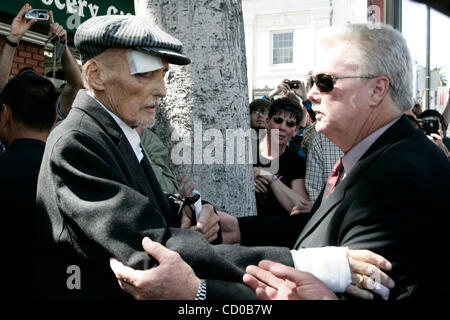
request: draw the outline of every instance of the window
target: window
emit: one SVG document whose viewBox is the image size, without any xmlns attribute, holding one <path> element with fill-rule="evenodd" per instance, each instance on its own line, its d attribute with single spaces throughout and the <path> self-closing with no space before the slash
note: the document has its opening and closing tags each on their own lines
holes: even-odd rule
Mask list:
<svg viewBox="0 0 450 320">
<path fill-rule="evenodd" d="M 273 33 L 273 64 L 293 63 L 293 32 L 286 33 Z"/>
</svg>

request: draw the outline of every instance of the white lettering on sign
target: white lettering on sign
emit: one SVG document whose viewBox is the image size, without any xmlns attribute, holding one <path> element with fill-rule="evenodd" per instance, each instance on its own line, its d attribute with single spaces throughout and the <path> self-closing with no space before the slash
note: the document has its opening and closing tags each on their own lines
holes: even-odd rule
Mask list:
<svg viewBox="0 0 450 320">
<path fill-rule="evenodd" d="M 91 17 L 93 17 L 97 16 L 99 8 L 97 5 L 88 4 L 88 6 L 90 11 Z"/>
<path fill-rule="evenodd" d="M 77 1 L 78 0 L 66 0 L 67 12 L 68 13 L 73 14 L 78 12 Z"/>
<path fill-rule="evenodd" d="M 60 0 L 55 0 L 55 4 L 58 9 L 61 10 L 65 8 L 65 4 L 61 3 Z"/>
<path fill-rule="evenodd" d="M 99 12 L 99 6 L 95 4 L 90 3 L 86 0 L 41 0 L 42 4 L 48 6 L 55 5 L 57 9 L 61 10 L 65 9 L 65 13 L 77 15 L 84 18 L 85 17 L 85 13 L 84 9 L 87 7 L 89 8 L 89 12 L 91 17 L 97 16 Z M 117 14 L 124 15 L 125 12 L 116 8 L 116 7 L 111 5 L 107 8 L 106 13 L 108 15 L 112 15 Z M 132 13 L 127 13 L 128 15 Z"/>
<path fill-rule="evenodd" d="M 107 15 L 111 15 L 111 14 L 113 15 L 118 13 L 118 9 L 116 7 L 112 6 L 111 6 L 107 9 Z"/>
<path fill-rule="evenodd" d="M 78 0 L 78 4 L 79 8 L 78 10 L 78 14 L 80 17 L 84 17 L 84 9 L 87 5 L 87 1 L 83 0 Z"/>
</svg>

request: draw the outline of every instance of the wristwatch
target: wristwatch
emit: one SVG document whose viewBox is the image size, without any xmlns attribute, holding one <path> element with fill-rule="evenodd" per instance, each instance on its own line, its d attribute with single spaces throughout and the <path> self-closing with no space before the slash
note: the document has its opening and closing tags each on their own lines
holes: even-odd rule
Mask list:
<svg viewBox="0 0 450 320">
<path fill-rule="evenodd" d="M 274 173 L 271 177 L 270 181 L 269 182 L 269 186 L 275 181 L 279 179 L 279 177 L 275 174 Z"/>
<path fill-rule="evenodd" d="M 200 285 L 196 295 L 195 300 L 205 300 L 206 298 L 206 283 L 204 279 L 201 279 Z"/>
<path fill-rule="evenodd" d="M 5 39 L 6 43 L 12 47 L 17 47 L 18 45 L 18 43 L 10 41 L 7 36 Z"/>
</svg>

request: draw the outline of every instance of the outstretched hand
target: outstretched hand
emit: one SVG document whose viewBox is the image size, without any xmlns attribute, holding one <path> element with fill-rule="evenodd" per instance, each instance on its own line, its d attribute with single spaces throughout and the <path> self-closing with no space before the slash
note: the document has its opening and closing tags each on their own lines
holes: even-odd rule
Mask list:
<svg viewBox="0 0 450 320">
<path fill-rule="evenodd" d="M 67 39 L 67 32 L 60 24 L 56 22 L 55 24 L 54 20 L 53 13 L 52 11 L 49 11 L 50 21 L 50 26 L 48 36 L 49 38 L 53 36 L 53 35 L 57 35 L 58 36 L 61 43 L 64 43 Z"/>
<path fill-rule="evenodd" d="M 383 257 L 368 250 L 353 250 L 349 249 L 347 254 L 352 278 L 352 282 L 346 289 L 346 293 L 365 299 L 373 299 L 373 293 L 381 296 L 384 300 L 388 299 L 390 291 L 395 285 L 394 281 L 385 273 L 380 269 L 388 271 L 392 269 L 392 265 L 388 260 Z"/>
<path fill-rule="evenodd" d="M 181 300 L 194 299 L 198 290 L 200 284 L 200 280 L 195 274 L 191 267 L 184 261 L 178 253 L 168 249 L 159 243 L 153 241 L 149 238 L 145 237 L 142 242 L 143 247 L 148 254 L 152 256 L 159 262 L 159 266 L 144 271 L 136 270 L 124 265 L 115 258 L 110 258 L 110 266 L 116 277 L 121 288 L 138 300 Z"/>
<path fill-rule="evenodd" d="M 246 273 L 243 278 L 245 284 L 255 291 L 258 298 L 264 300 L 337 300 L 336 295 L 321 281 L 309 273 L 300 271 L 288 266 L 268 260 L 263 260 L 256 266 L 251 265 L 246 268 Z"/>
<path fill-rule="evenodd" d="M 11 31 L 9 36 L 8 37 L 9 40 L 16 43 L 20 42 L 20 41 L 25 33 L 30 29 L 33 24 L 37 22 L 37 19 L 32 19 L 28 21 L 26 20 L 25 15 L 28 11 L 32 9 L 32 8 L 27 2 L 22 8 L 17 15 L 13 20 L 11 26 Z"/>
<path fill-rule="evenodd" d="M 219 221 L 219 216 L 214 212 L 214 208 L 209 204 L 203 204 L 201 213 L 195 226 L 192 226 L 193 215 L 195 215 L 194 209 L 190 209 L 187 205 L 183 210 L 181 220 L 181 228 L 186 229 L 190 229 L 195 230 L 200 232 L 204 235 L 208 242 L 212 242 L 217 239 L 220 230 Z"/>
</svg>

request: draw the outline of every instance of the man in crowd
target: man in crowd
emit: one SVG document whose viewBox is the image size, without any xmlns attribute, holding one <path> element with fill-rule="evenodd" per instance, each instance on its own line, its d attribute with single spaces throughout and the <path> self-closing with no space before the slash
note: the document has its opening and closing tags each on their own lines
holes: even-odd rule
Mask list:
<svg viewBox="0 0 450 320">
<path fill-rule="evenodd" d="M 314 104 L 317 132 L 323 133 L 345 153 L 337 162 L 328 182 L 313 209 L 311 218 L 294 224 L 295 217 L 265 221 L 259 217 L 236 218 L 221 214 L 222 232 L 227 243 L 239 242 L 243 245 L 266 244 L 296 239 L 294 248 L 334 246 L 347 246 L 351 248 L 368 248 L 392 260 L 392 276 L 396 284 L 390 295 L 392 299 L 448 295 L 448 287 L 439 280 L 449 267 L 448 259 L 441 254 L 447 250 L 446 228 L 449 222 L 446 199 L 446 194 L 450 186 L 450 163 L 442 152 L 420 131 L 413 128 L 404 113 L 412 104 L 412 71 L 410 54 L 405 40 L 399 32 L 386 25 L 374 28 L 364 25 L 347 25 L 323 38 L 320 52 L 326 53 L 314 76 L 314 85 L 307 96 Z M 275 298 L 289 286 L 296 292 L 305 285 L 301 280 L 306 275 L 291 268 L 293 264 L 281 265 L 262 262 L 258 267 L 250 266 L 244 280 L 262 298 Z M 159 282 L 154 275 L 163 269 L 167 277 L 188 267 L 179 259 L 164 259 L 171 251 L 162 251 L 156 249 L 160 267 L 139 273 L 122 266 L 118 261 L 112 259 L 112 267 L 123 289 L 137 297 L 155 298 L 154 284 Z M 308 279 L 315 289 L 316 298 L 335 298 L 319 281 Z M 177 286 L 166 286 L 164 292 L 166 296 L 176 295 Z M 148 242 L 145 238 L 144 247 L 154 253 Z M 192 273 L 190 279 L 197 278 Z M 286 278 L 294 281 L 286 282 Z M 369 280 L 365 277 L 363 283 Z"/>
<path fill-rule="evenodd" d="M 266 118 L 268 117 L 270 102 L 269 100 L 265 99 L 256 99 L 251 102 L 249 106 L 250 112 L 250 120 L 251 128 L 257 130 L 261 129 L 265 129 L 266 122 Z"/>
<path fill-rule="evenodd" d="M 25 72 L 11 79 L 3 89 L 0 95 L 0 140 L 6 147 L 5 154 L 0 157 L 0 201 L 2 205 L 2 219 L 5 227 L 2 233 L 2 252 L 7 259 L 12 262 L 17 273 L 25 272 L 25 264 L 19 261 L 23 261 L 23 253 L 29 251 L 25 235 L 31 235 L 35 210 L 37 181 L 46 141 L 52 127 L 56 120 L 56 113 L 55 109 L 56 93 L 54 86 L 50 81 L 34 72 Z M 16 299 L 20 289 L 21 294 L 28 280 L 19 277 L 6 277 L 7 298 Z"/>
</svg>

